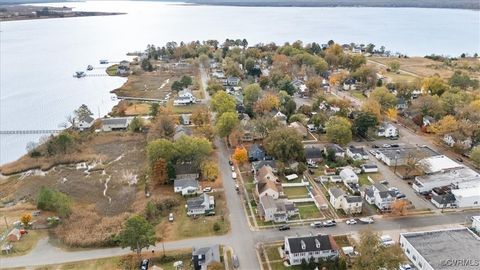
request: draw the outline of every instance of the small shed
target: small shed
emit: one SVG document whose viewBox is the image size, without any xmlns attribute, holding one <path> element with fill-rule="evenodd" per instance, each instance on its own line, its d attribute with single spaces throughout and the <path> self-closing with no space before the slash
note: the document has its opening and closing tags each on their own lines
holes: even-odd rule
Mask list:
<svg viewBox="0 0 480 270">
<path fill-rule="evenodd" d="M 292 181 L 296 179 L 298 179 L 298 175 L 296 174 L 291 174 L 286 176 L 287 181 Z"/>
</svg>

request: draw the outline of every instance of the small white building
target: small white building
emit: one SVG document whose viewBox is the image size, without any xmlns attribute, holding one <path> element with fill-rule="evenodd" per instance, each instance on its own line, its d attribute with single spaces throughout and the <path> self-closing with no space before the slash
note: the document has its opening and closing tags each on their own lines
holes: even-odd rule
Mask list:
<svg viewBox="0 0 480 270">
<path fill-rule="evenodd" d="M 94 118 L 90 116 L 86 116 L 78 119 L 74 122 L 74 127 L 81 131 L 83 131 L 90 128 L 93 124 L 95 121 L 95 119 Z"/>
<path fill-rule="evenodd" d="M 341 173 L 339 174 L 345 184 L 352 183 L 358 183 L 359 180 L 357 175 L 355 173 L 351 168 L 345 168 L 339 172 Z"/>
<path fill-rule="evenodd" d="M 377 136 L 382 137 L 388 137 L 386 138 L 393 137 L 397 137 L 398 135 L 398 129 L 392 124 L 387 122 L 383 122 L 380 126 L 377 133 Z"/>
<path fill-rule="evenodd" d="M 379 171 L 378 168 L 379 167 L 375 164 L 363 164 L 362 163 L 361 168 L 364 173 L 374 173 Z"/>
<path fill-rule="evenodd" d="M 174 100 L 174 106 L 178 106 L 192 104 L 196 103 L 196 99 L 190 89 L 183 89 L 183 90 L 179 92 L 177 97 Z"/>
<path fill-rule="evenodd" d="M 455 189 L 451 190 L 451 192 L 455 197 L 456 201 L 456 205 L 459 207 L 480 207 L 480 187 L 476 186 L 478 187 L 465 188 L 461 189 Z"/>
<path fill-rule="evenodd" d="M 132 117 L 117 117 L 115 118 L 102 118 L 101 121 L 102 125 L 101 130 L 105 132 L 126 130 L 133 119 Z"/>
<path fill-rule="evenodd" d="M 189 178 L 185 178 L 183 179 L 175 179 L 174 182 L 174 192 L 177 193 L 181 193 L 183 196 L 188 195 L 194 194 L 198 192 L 200 188 L 199 185 L 198 181 L 195 179 Z"/>
<path fill-rule="evenodd" d="M 368 154 L 364 149 L 363 147 L 356 147 L 352 145 L 348 147 L 346 151 L 346 155 L 354 160 L 368 160 L 369 158 Z"/>
</svg>

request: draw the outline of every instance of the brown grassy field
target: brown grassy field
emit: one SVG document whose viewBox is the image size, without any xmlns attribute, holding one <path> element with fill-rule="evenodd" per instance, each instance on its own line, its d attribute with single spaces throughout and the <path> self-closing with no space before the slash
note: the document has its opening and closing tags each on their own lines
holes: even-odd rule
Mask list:
<svg viewBox="0 0 480 270">
<path fill-rule="evenodd" d="M 470 58 L 466 58 L 453 61 L 452 66 L 447 66 L 445 63 L 421 57 L 401 58 L 370 57 L 369 60 L 386 65 L 392 61 L 397 61 L 401 63 L 400 69 L 405 71 L 410 72 L 420 77 L 428 77 L 437 74 L 441 77 L 445 79 L 449 79 L 455 71 L 455 70 L 459 70 L 467 73 L 471 76 L 478 78 L 479 74 L 478 71 L 480 67 L 480 62 L 478 59 Z"/>
</svg>

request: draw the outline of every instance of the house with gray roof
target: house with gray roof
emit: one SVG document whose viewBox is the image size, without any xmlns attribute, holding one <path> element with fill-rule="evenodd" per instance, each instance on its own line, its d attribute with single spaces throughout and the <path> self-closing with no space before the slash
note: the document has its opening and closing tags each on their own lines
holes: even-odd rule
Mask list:
<svg viewBox="0 0 480 270">
<path fill-rule="evenodd" d="M 394 191 L 388 190 L 388 188 L 384 185 L 379 183 L 375 183 L 374 185 L 370 187 L 366 187 L 364 191 L 364 195 L 366 200 L 369 204 L 374 204 L 381 210 L 388 210 L 390 209 L 392 204 L 395 200 L 396 199 L 396 195 Z"/>
<path fill-rule="evenodd" d="M 212 245 L 214 246 L 202 247 L 194 247 L 192 250 L 192 257 L 193 269 L 196 270 L 207 270 L 209 265 L 215 262 L 220 262 L 220 252 L 219 245 Z"/>
<path fill-rule="evenodd" d="M 347 148 L 346 153 L 346 155 L 354 160 L 368 160 L 369 158 L 368 154 L 364 149 L 363 147 L 356 147 L 352 145 L 351 145 Z"/>
<path fill-rule="evenodd" d="M 327 153 L 330 151 L 333 151 L 335 153 L 335 157 L 344 158 L 345 156 L 345 150 L 340 146 L 336 144 L 326 144 L 324 148 L 324 152 Z"/>
<path fill-rule="evenodd" d="M 266 222 L 271 221 L 276 223 L 281 222 L 286 222 L 289 218 L 293 216 L 298 215 L 299 211 L 293 202 L 285 199 L 276 199 L 273 197 L 268 195 L 260 196 L 259 203 L 257 207 L 259 216 Z"/>
<path fill-rule="evenodd" d="M 197 193 L 200 189 L 198 181 L 195 179 L 189 178 L 185 178 L 183 179 L 175 179 L 174 182 L 174 192 L 177 193 L 181 193 L 183 197 L 184 196 L 193 194 Z"/>
<path fill-rule="evenodd" d="M 102 125 L 101 130 L 105 132 L 126 130 L 133 119 L 132 117 L 116 117 L 114 118 L 102 118 L 101 121 Z"/>
<path fill-rule="evenodd" d="M 307 263 L 312 258 L 316 263 L 320 260 L 333 260 L 339 257 L 339 253 L 338 252 L 339 248 L 337 244 L 331 235 L 325 235 L 317 234 L 319 235 L 301 236 L 286 236 L 284 239 L 284 254 L 290 265 L 300 265 L 304 259 Z"/>
<path fill-rule="evenodd" d="M 341 209 L 347 214 L 356 214 L 362 212 L 362 204 L 363 200 L 361 196 L 353 196 L 346 194 L 343 190 L 336 188 L 331 188 L 327 191 L 330 197 L 330 202 L 333 207 L 338 210 Z"/>
<path fill-rule="evenodd" d="M 93 124 L 95 121 L 95 119 L 93 117 L 89 116 L 85 116 L 75 120 L 73 127 L 81 131 L 83 131 L 90 128 Z"/>
<path fill-rule="evenodd" d="M 192 198 L 187 200 L 187 214 L 188 216 L 197 215 L 201 215 L 205 214 L 214 213 L 215 205 L 215 201 L 214 196 L 211 196 L 206 193 L 204 193 L 199 196 L 194 198 Z"/>
<path fill-rule="evenodd" d="M 318 145 L 305 145 L 304 149 L 305 157 L 306 160 L 308 164 L 315 164 L 318 162 L 322 162 L 323 160 L 322 150 L 322 146 Z"/>
<path fill-rule="evenodd" d="M 258 144 L 253 144 L 248 150 L 248 158 L 250 162 L 255 161 L 260 161 L 265 159 L 265 153 L 260 147 Z"/>
<path fill-rule="evenodd" d="M 176 125 L 175 132 L 173 138 L 174 141 L 176 141 L 182 137 L 183 136 L 190 136 L 192 135 L 192 131 L 188 128 L 184 126 L 180 125 L 178 125 L 177 127 Z"/>
</svg>

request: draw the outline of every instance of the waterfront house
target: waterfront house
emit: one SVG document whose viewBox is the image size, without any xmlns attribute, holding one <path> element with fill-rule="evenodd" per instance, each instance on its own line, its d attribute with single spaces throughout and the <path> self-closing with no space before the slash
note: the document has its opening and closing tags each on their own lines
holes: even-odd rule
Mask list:
<svg viewBox="0 0 480 270">
<path fill-rule="evenodd" d="M 75 120 L 73 127 L 81 131 L 87 130 L 87 129 L 91 128 L 95 120 L 93 117 L 89 116 L 85 116 Z"/>
<path fill-rule="evenodd" d="M 117 131 L 126 130 L 133 119 L 132 117 L 117 117 L 115 118 L 102 118 L 101 121 L 102 125 L 101 130 L 105 132 L 112 131 Z"/>
</svg>

